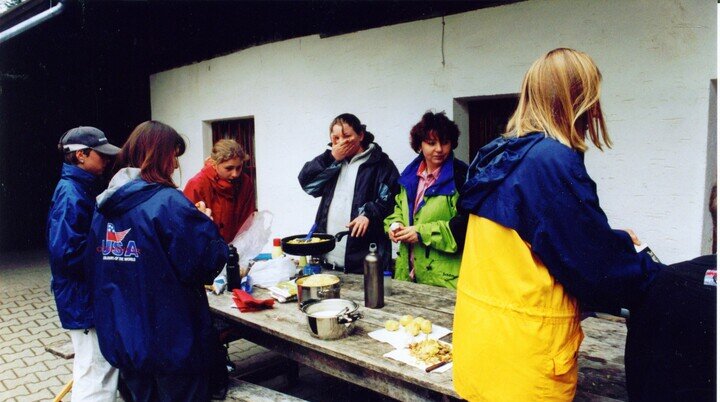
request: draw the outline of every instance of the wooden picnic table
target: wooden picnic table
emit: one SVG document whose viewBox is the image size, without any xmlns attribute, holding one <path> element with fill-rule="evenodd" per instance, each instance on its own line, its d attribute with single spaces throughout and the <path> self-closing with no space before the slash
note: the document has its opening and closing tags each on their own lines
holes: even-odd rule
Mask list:
<svg viewBox="0 0 720 402">
<path fill-rule="evenodd" d="M 393 280 L 391 295 L 385 297 L 385 306 L 380 309 L 365 309 L 362 276 L 330 272 L 342 278 L 340 297 L 357 302 L 364 317 L 357 321 L 354 332 L 349 336 L 338 340 L 319 340 L 309 333 L 306 316 L 298 309 L 297 302 L 278 303 L 271 309 L 255 312 L 242 313 L 234 307 L 230 294 L 209 295 L 209 304 L 213 314 L 234 325 L 243 338 L 284 355 L 300 363 L 341 379 L 402 401 L 439 400 L 447 401 L 461 399 L 452 386 L 452 371 L 426 373 L 418 368 L 382 356 L 393 350 L 392 346 L 369 337 L 368 333 L 384 327 L 384 322 L 408 314 L 427 318 L 437 325 L 452 329 L 455 300 L 455 291 L 449 289 Z M 582 322 L 586 337 L 580 355 L 580 376 L 577 401 L 626 399 L 622 361 L 624 346 L 624 324 L 596 318 L 588 318 Z M 255 288 L 253 296 L 260 299 L 270 297 L 268 290 Z M 452 343 L 452 333 L 440 339 Z"/>
</svg>

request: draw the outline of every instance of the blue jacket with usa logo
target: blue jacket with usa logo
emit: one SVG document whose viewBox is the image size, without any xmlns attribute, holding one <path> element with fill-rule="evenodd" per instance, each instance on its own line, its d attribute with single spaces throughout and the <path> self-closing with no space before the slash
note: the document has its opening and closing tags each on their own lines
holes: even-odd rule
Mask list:
<svg viewBox="0 0 720 402">
<path fill-rule="evenodd" d="M 47 221 L 47 239 L 51 272 L 51 287 L 55 298 L 58 314 L 62 327 L 68 329 L 86 329 L 94 326 L 90 297 L 83 266 L 83 259 L 96 196 L 100 190 L 98 177 L 74 165 L 63 164 L 60 178 L 53 195 Z"/>
<path fill-rule="evenodd" d="M 217 335 L 212 327 L 207 298 L 203 284 L 211 281 L 223 267 L 227 259 L 228 248 L 213 222 L 203 214 L 177 189 L 146 182 L 139 177 L 139 169 L 127 168 L 118 172 L 112 180 L 109 189 L 98 197 L 98 207 L 93 217 L 91 232 L 89 236 L 88 266 L 94 266 L 92 278 L 95 319 L 101 352 L 113 366 L 152 374 L 173 373 L 191 374 L 206 371 L 212 356 L 212 345 L 217 343 Z"/>
</svg>

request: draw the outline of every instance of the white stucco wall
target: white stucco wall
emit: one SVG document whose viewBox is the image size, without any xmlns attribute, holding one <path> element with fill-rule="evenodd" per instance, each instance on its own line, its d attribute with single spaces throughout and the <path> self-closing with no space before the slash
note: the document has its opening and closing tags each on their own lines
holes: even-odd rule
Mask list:
<svg viewBox="0 0 720 402">
<path fill-rule="evenodd" d="M 311 36 L 251 48 L 233 54 L 150 76 L 153 118 L 168 123 L 187 136 L 190 149 L 180 160 L 184 183 L 197 171 L 210 150 L 207 121 L 251 116 L 255 118 L 259 208 L 274 212 L 273 233 L 280 237 L 305 231 L 312 225 L 318 202 L 302 191 L 296 177 L 303 163 L 322 152 L 328 140 L 328 125 L 332 118 L 343 112 L 355 113 L 401 170 L 414 156 L 408 145 L 408 131 L 427 109 L 462 112 L 454 98 L 515 93 L 529 64 L 548 50 L 562 46 L 584 50 L 594 58 L 604 75 L 603 104 L 614 148 L 603 153 L 591 149 L 586 158 L 588 170 L 597 183 L 601 203 L 614 227 L 632 227 L 665 262 L 674 262 L 699 255 L 702 246 L 707 174 L 715 176 L 715 153 L 707 153 L 709 121 L 711 79 L 716 78 L 716 5 L 711 1 L 531 1 L 445 17 L 444 67 L 441 63 L 441 22 L 440 18 L 391 26 L 323 39 Z M 461 158 L 469 161 L 467 132 L 463 134 L 458 152 Z M 464 128 L 468 117 L 457 114 L 456 119 Z"/>
</svg>

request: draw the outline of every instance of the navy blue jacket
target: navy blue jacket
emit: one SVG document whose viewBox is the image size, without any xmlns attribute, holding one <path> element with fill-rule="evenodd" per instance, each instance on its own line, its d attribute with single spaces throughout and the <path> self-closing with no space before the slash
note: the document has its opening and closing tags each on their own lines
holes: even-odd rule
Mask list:
<svg viewBox="0 0 720 402">
<path fill-rule="evenodd" d="M 89 239 L 88 259 L 95 270 L 92 283 L 97 332 L 102 355 L 115 367 L 154 374 L 171 373 L 196 373 L 206 370 L 211 359 L 211 345 L 217 342 L 217 335 L 212 327 L 207 297 L 203 284 L 211 281 L 223 267 L 227 259 L 228 248 L 214 223 L 196 209 L 182 193 L 176 189 L 135 179 L 119 187 L 107 198 L 98 202 L 98 208 L 94 214 Z"/>
<path fill-rule="evenodd" d="M 89 292 L 84 272 L 83 259 L 86 247 L 86 242 L 96 197 L 100 191 L 98 178 L 74 165 L 62 164 L 61 178 L 57 185 L 51 201 L 47 222 L 47 240 L 52 278 L 51 285 L 62 327 L 68 329 L 81 329 L 92 328 L 94 324 Z"/>
<path fill-rule="evenodd" d="M 637 253 L 627 232 L 610 229 L 607 217 L 600 207 L 595 184 L 586 171 L 582 154 L 541 133 L 533 133 L 517 138 L 498 138 L 481 149 L 469 169 L 467 182 L 461 190 L 460 209 L 495 222 L 516 231 L 560 283 L 588 309 L 618 313 L 620 308 L 634 305 L 662 266 L 645 253 Z"/>
</svg>

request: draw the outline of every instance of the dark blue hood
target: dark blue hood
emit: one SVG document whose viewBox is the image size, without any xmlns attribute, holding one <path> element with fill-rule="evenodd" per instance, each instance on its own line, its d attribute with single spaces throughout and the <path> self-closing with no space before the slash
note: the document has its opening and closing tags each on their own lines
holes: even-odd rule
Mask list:
<svg viewBox="0 0 720 402">
<path fill-rule="evenodd" d="M 545 133 L 532 133 L 524 136 L 508 138 L 500 137 L 481 148 L 468 169 L 468 179 L 461 190 L 461 198 L 459 202 L 459 207 L 462 211 L 471 212 L 476 212 L 482 204 L 488 197 L 519 165 L 528 152 L 545 138 Z"/>
</svg>

